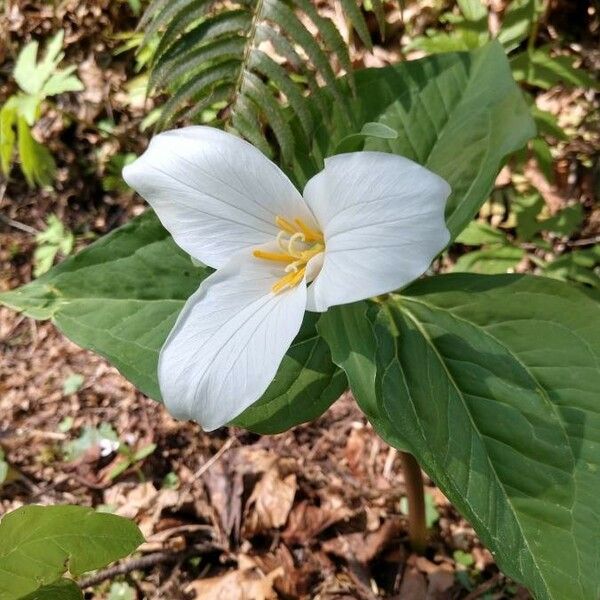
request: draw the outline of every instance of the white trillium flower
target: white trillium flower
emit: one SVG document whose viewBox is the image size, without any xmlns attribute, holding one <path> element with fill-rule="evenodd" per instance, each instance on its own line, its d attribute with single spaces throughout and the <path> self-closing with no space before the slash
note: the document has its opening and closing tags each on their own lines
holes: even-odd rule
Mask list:
<svg viewBox="0 0 600 600">
<path fill-rule="evenodd" d="M 311 178 L 301 195 L 284 173 L 255 147 L 235 136 L 213 128 L 196 126 L 163 133 L 153 139 L 147 151 L 123 172 L 125 180 L 147 200 L 177 244 L 193 258 L 215 269 L 187 302 L 162 349 L 158 369 L 160 387 L 166 407 L 176 417 L 196 420 L 209 432 L 232 420 L 263 395 L 299 330 L 306 310 L 324 312 L 331 306 L 350 303 L 396 290 L 422 275 L 450 239 L 443 215 L 450 188 L 442 178 L 404 157 L 380 152 L 356 152 L 326 158 L 324 170 Z"/>
</svg>

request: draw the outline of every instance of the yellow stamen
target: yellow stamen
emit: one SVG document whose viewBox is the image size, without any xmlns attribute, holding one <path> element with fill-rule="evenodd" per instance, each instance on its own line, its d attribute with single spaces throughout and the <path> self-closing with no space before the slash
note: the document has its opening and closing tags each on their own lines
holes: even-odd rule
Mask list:
<svg viewBox="0 0 600 600">
<path fill-rule="evenodd" d="M 293 287 L 301 281 L 304 276 L 307 267 L 303 267 L 296 273 L 292 272 L 283 277 L 279 280 L 272 286 L 272 290 L 274 293 L 278 293 L 289 287 Z"/>
<path fill-rule="evenodd" d="M 313 258 L 325 250 L 324 236 L 319 232 L 307 226 L 305 222 L 300 219 L 296 219 L 292 222 L 278 215 L 275 222 L 280 229 L 276 241 L 281 252 L 275 252 L 258 249 L 253 250 L 253 255 L 257 258 L 280 263 L 287 263 L 285 267 L 285 274 L 271 287 L 274 294 L 296 286 L 305 277 L 308 263 Z"/>
<path fill-rule="evenodd" d="M 257 249 L 253 251 L 253 255 L 257 258 L 278 262 L 294 263 L 297 259 L 288 254 L 272 252 L 265 251 Z"/>
<path fill-rule="evenodd" d="M 324 240 L 323 234 L 310 228 L 300 219 L 296 218 L 294 221 L 300 229 L 304 235 L 307 242 L 323 242 Z"/>
<path fill-rule="evenodd" d="M 293 235 L 298 231 L 291 223 L 281 216 L 277 216 L 275 221 L 277 226 L 281 229 Z"/>
</svg>

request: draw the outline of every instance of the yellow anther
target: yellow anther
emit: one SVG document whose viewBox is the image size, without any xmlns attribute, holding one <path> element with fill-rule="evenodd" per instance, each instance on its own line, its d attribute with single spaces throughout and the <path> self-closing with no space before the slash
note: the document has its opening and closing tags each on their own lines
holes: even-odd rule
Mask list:
<svg viewBox="0 0 600 600">
<path fill-rule="evenodd" d="M 296 261 L 296 259 L 288 254 L 272 252 L 264 251 L 259 249 L 253 250 L 253 255 L 257 258 L 278 262 L 292 263 Z"/>
<path fill-rule="evenodd" d="M 300 229 L 304 235 L 307 242 L 323 242 L 324 240 L 323 234 L 309 227 L 300 219 L 297 217 L 294 221 Z"/>
<path fill-rule="evenodd" d="M 293 235 L 297 232 L 297 228 L 294 227 L 292 223 L 280 216 L 277 216 L 275 221 L 277 226 L 281 229 Z"/>
<path fill-rule="evenodd" d="M 289 273 L 277 281 L 272 287 L 272 291 L 275 293 L 279 293 L 285 289 L 293 287 L 297 285 L 303 278 L 306 271 L 306 267 L 304 267 L 296 272 Z"/>
<path fill-rule="evenodd" d="M 320 232 L 309 227 L 300 219 L 296 219 L 292 222 L 278 215 L 275 222 L 280 229 L 276 239 L 281 252 L 276 252 L 258 249 L 253 250 L 253 255 L 257 258 L 280 263 L 287 263 L 285 267 L 285 274 L 272 287 L 272 292 L 277 293 L 295 286 L 305 277 L 308 263 L 313 258 L 325 250 L 324 237 Z"/>
</svg>

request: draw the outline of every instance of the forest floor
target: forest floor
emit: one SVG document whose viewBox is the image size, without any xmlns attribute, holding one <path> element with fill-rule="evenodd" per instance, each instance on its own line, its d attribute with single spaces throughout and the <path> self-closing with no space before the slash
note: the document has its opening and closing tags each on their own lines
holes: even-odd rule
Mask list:
<svg viewBox="0 0 600 600">
<path fill-rule="evenodd" d="M 408 542 L 404 483 L 399 454 L 376 435 L 348 393 L 319 419 L 280 435 L 262 437 L 231 427 L 206 435 L 197 425 L 173 420 L 161 406 L 143 396 L 103 359 L 74 345 L 53 328 L 0 307 L 0 447 L 10 468 L 8 479 L 0 487 L 0 515 L 28 503 L 88 505 L 135 519 L 147 539 L 135 557 L 122 561 L 120 572 L 100 573 L 89 580 L 85 596 L 100 599 L 207 599 L 336 598 L 430 600 L 492 598 L 529 598 L 528 592 L 502 575 L 472 529 L 429 480 L 426 491 L 429 544 L 423 556 L 412 553 Z M 49 146 L 59 166 L 54 189 L 30 190 L 16 168 L 7 182 L 0 179 L 0 291 L 31 281 L 37 233 L 44 229 L 48 215 L 56 215 L 74 235 L 78 249 L 145 210 L 142 200 L 113 182 L 119 167 L 112 157 L 142 152 L 150 133 L 140 133 L 140 123 L 152 106 L 135 88 L 134 53 L 114 51 L 125 43 L 118 35 L 135 28 L 136 20 L 127 3 L 108 0 L 49 2 L 7 1 L 0 25 L 4 40 L 0 40 L 0 102 L 13 90 L 8 76 L 19 48 L 32 37 L 44 39 L 61 27 L 65 30 L 66 64 L 76 64 L 86 91 L 68 94 L 43 114 L 35 134 Z M 557 185 L 546 189 L 544 200 L 568 197 L 585 205 L 585 219 L 573 239 L 597 236 L 600 230 L 600 213 L 591 199 L 594 163 L 589 164 L 589 121 L 576 116 L 590 112 L 590 97 L 582 90 L 554 89 L 543 99 L 559 118 L 575 120 L 575 135 L 554 154 Z M 402 23 L 391 13 L 388 18 L 400 33 L 369 55 L 357 42 L 353 53 L 356 66 L 379 66 L 397 59 Z M 407 3 L 414 28 L 421 31 L 432 24 L 433 3 Z M 534 264 L 523 264 L 519 270 L 532 270 Z"/>
</svg>

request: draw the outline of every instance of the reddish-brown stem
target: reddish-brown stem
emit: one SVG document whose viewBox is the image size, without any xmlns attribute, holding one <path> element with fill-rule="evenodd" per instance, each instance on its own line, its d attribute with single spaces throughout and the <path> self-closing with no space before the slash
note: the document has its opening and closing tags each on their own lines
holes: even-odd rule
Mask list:
<svg viewBox="0 0 600 600">
<path fill-rule="evenodd" d="M 423 553 L 426 547 L 427 539 L 427 533 L 425 517 L 424 486 L 421 469 L 418 463 L 412 454 L 404 452 L 400 452 L 408 502 L 408 515 L 409 537 L 412 548 L 416 553 Z"/>
</svg>

